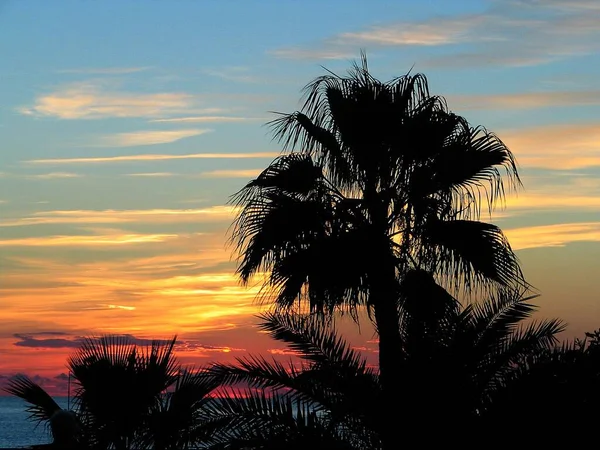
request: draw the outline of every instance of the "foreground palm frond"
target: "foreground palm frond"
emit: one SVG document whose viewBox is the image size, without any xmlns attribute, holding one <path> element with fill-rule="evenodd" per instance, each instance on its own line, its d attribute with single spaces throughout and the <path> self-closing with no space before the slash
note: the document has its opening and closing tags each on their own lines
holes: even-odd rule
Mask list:
<svg viewBox="0 0 600 450">
<path fill-rule="evenodd" d="M 28 403 L 27 411 L 30 415 L 29 418 L 38 424 L 47 423 L 54 414 L 62 409 L 48 393 L 43 388 L 26 376 L 20 374 L 9 380 L 8 385 L 5 389 L 8 393 L 22 399 Z"/>
</svg>

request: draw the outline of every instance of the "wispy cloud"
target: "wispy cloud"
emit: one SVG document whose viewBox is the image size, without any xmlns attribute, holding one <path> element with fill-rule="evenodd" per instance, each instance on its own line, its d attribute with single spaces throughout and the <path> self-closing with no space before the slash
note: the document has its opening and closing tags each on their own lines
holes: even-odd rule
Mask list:
<svg viewBox="0 0 600 450">
<path fill-rule="evenodd" d="M 354 50 L 332 49 L 323 49 L 316 45 L 314 48 L 294 47 L 276 49 L 269 52 L 272 55 L 281 58 L 293 59 L 320 60 L 339 60 L 350 59 L 358 56 L 358 52 Z"/>
<path fill-rule="evenodd" d="M 65 172 L 52 172 L 50 173 L 30 175 L 27 175 L 28 178 L 45 180 L 54 179 L 62 179 L 79 178 L 83 176 L 75 173 Z"/>
<path fill-rule="evenodd" d="M 472 29 L 486 20 L 485 16 L 476 15 L 449 18 L 435 18 L 427 22 L 419 23 L 405 23 L 374 27 L 363 31 L 342 33 L 332 41 L 344 45 L 357 45 L 374 44 L 382 46 L 433 46 L 450 44 L 460 42 L 469 38 L 468 32 Z"/>
<path fill-rule="evenodd" d="M 148 173 L 134 173 L 126 174 L 127 176 L 136 177 L 152 177 L 150 178 L 157 177 L 170 177 L 179 175 L 174 173 L 168 172 L 150 172 Z"/>
<path fill-rule="evenodd" d="M 146 177 L 150 178 L 157 177 L 167 177 L 190 178 L 253 178 L 262 172 L 263 169 L 233 169 L 231 170 L 216 170 L 197 173 L 184 173 L 162 172 L 136 173 L 126 174 L 127 176 L 138 177 Z"/>
<path fill-rule="evenodd" d="M 573 242 L 600 242 L 600 222 L 587 222 L 585 223 L 568 223 L 528 227 L 509 229 L 505 230 L 506 235 L 514 249 L 519 250 L 542 247 L 561 247 Z"/>
<path fill-rule="evenodd" d="M 145 71 L 151 68 L 149 67 L 107 67 L 103 68 L 80 68 L 62 69 L 57 72 L 62 73 L 75 74 L 106 75 L 117 75 L 135 73 Z"/>
<path fill-rule="evenodd" d="M 162 144 L 175 142 L 185 138 L 196 136 L 210 132 L 210 129 L 183 129 L 179 130 L 155 130 L 121 133 L 102 137 L 99 146 L 114 147 L 124 147 L 141 146 Z"/>
<path fill-rule="evenodd" d="M 229 67 L 225 67 L 220 69 L 206 69 L 202 72 L 208 75 L 217 77 L 225 80 L 237 82 L 248 83 L 254 83 L 258 82 L 262 80 L 262 78 L 257 76 L 250 73 L 250 69 L 248 67 L 238 66 L 233 66 Z"/>
<path fill-rule="evenodd" d="M 257 176 L 261 173 L 263 169 L 242 169 L 238 170 L 218 170 L 203 172 L 200 175 L 204 177 L 211 178 L 253 178 Z"/>
<path fill-rule="evenodd" d="M 271 152 L 256 152 L 252 153 L 207 153 L 178 155 L 156 154 L 129 155 L 109 157 L 93 157 L 71 158 L 41 159 L 24 161 L 33 164 L 69 164 L 108 163 L 138 161 L 157 161 L 187 159 L 241 159 L 264 158 L 273 158 L 279 156 L 279 153 Z"/>
<path fill-rule="evenodd" d="M 174 123 L 202 123 L 225 122 L 238 122 L 256 120 L 262 120 L 259 118 L 247 118 L 243 117 L 221 116 L 194 116 L 190 117 L 182 117 L 163 119 L 154 119 L 149 122 Z"/>
<path fill-rule="evenodd" d="M 375 49 L 385 47 L 417 47 L 450 46 L 449 50 L 441 55 L 429 52 L 420 60 L 423 68 L 460 68 L 496 65 L 522 66 L 546 63 L 579 55 L 592 53 L 600 49 L 600 30 L 596 25 L 600 19 L 600 10 L 587 2 L 535 1 L 488 2 L 488 8 L 478 14 L 438 16 L 414 22 L 399 21 L 355 31 L 344 32 L 311 45 L 277 49 L 271 52 L 274 56 L 301 59 L 344 59 L 355 55 L 357 48 Z"/>
<path fill-rule="evenodd" d="M 600 166 L 600 126 L 594 122 L 590 124 L 560 125 L 549 125 L 517 130 L 509 130 L 498 133 L 502 139 L 516 155 L 520 164 L 524 166 L 554 169 L 562 169 L 567 170 L 588 167 Z"/>
<path fill-rule="evenodd" d="M 447 100 L 453 109 L 461 110 L 478 110 L 482 109 L 493 110 L 497 109 L 501 110 L 506 109 L 533 109 L 549 107 L 586 106 L 587 105 L 600 105 L 600 90 L 594 90 L 590 91 L 533 92 L 527 92 L 511 94 L 483 95 L 461 95 L 447 96 Z"/>
<path fill-rule="evenodd" d="M 61 210 L 40 212 L 24 217 L 9 219 L 0 219 L 0 227 L 7 227 L 54 224 L 94 224 L 143 222 L 144 223 L 182 223 L 186 222 L 199 223 L 209 221 L 230 221 L 238 210 L 232 206 L 213 206 L 208 208 L 194 209 L 158 209 L 136 210 Z"/>
<path fill-rule="evenodd" d="M 184 93 L 162 93 L 148 94 L 113 91 L 107 91 L 101 86 L 90 83 L 79 83 L 39 96 L 31 106 L 24 107 L 19 109 L 22 114 L 63 119 L 98 119 L 114 117 L 157 117 L 189 113 L 198 105 L 194 96 Z"/>
<path fill-rule="evenodd" d="M 61 235 L 38 237 L 32 237 L 12 239 L 4 239 L 0 240 L 0 246 L 5 247 L 85 247 L 108 246 L 114 246 L 138 244 L 146 244 L 163 242 L 177 237 L 177 235 L 169 234 L 126 234 L 118 235 L 75 235 L 71 236 L 65 235 Z"/>
</svg>

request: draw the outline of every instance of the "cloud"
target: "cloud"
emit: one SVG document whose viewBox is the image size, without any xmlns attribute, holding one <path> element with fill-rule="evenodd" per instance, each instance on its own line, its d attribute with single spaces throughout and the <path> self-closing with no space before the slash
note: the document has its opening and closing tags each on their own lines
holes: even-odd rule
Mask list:
<svg viewBox="0 0 600 450">
<path fill-rule="evenodd" d="M 233 170 L 218 170 L 201 172 L 197 174 L 164 172 L 150 173 L 138 173 L 126 174 L 127 176 L 140 177 L 167 177 L 190 178 L 253 178 L 260 174 L 263 169 L 235 169 Z"/>
<path fill-rule="evenodd" d="M 316 59 L 327 60 L 337 60 L 350 59 L 356 57 L 357 53 L 356 51 L 331 49 L 313 48 L 290 47 L 270 51 L 269 54 L 280 58 L 293 59 L 303 59 L 312 60 Z"/>
<path fill-rule="evenodd" d="M 357 53 L 356 48 L 391 47 L 405 47 L 410 46 L 427 47 L 453 44 L 469 40 L 472 30 L 486 21 L 486 17 L 482 15 L 467 15 L 463 16 L 436 18 L 420 22 L 398 22 L 368 28 L 360 31 L 346 32 L 333 36 L 311 46 L 282 48 L 271 51 L 274 56 L 285 58 L 304 59 L 346 59 L 355 57 Z"/>
<path fill-rule="evenodd" d="M 157 117 L 188 113 L 194 110 L 196 103 L 194 96 L 184 93 L 160 93 L 150 94 L 119 92 L 107 92 L 100 86 L 89 83 L 78 83 L 38 97 L 32 106 L 24 107 L 19 110 L 22 114 L 44 117 L 53 117 L 63 119 L 99 119 L 106 118 Z"/>
<path fill-rule="evenodd" d="M 78 74 L 87 74 L 110 75 L 117 75 L 135 73 L 148 70 L 151 67 L 114 67 L 110 68 L 81 68 L 63 69 L 58 71 L 59 73 Z"/>
<path fill-rule="evenodd" d="M 16 345 L 14 346 L 36 348 L 76 348 L 80 346 L 82 340 L 75 340 L 60 338 L 45 338 L 41 339 L 33 337 L 28 334 L 18 334 L 18 333 L 13 336 L 19 340 L 13 344 Z"/>
<path fill-rule="evenodd" d="M 213 131 L 208 129 L 182 129 L 180 130 L 144 131 L 121 133 L 103 137 L 99 146 L 114 147 L 126 147 L 152 145 L 162 144 L 175 142 L 185 138 L 201 135 Z"/>
<path fill-rule="evenodd" d="M 136 173 L 126 174 L 127 176 L 136 177 L 168 177 L 177 176 L 177 174 L 169 172 L 150 172 L 148 173 Z"/>
<path fill-rule="evenodd" d="M 383 46 L 435 46 L 456 43 L 468 39 L 468 32 L 473 28 L 486 21 L 486 16 L 472 15 L 452 18 L 435 18 L 429 21 L 421 23 L 401 23 L 384 26 L 373 27 L 364 31 L 343 33 L 337 36 L 333 41 L 343 45 L 353 45 L 358 46 L 372 44 Z"/>
<path fill-rule="evenodd" d="M 500 132 L 499 136 L 513 152 L 522 166 L 566 170 L 600 166 L 600 125 L 593 123 L 587 124 L 549 125 Z"/>
<path fill-rule="evenodd" d="M 256 152 L 252 153 L 206 153 L 179 155 L 157 154 L 128 155 L 124 156 L 100 157 L 64 158 L 28 160 L 24 162 L 35 164 L 59 164 L 90 163 L 109 163 L 118 162 L 141 161 L 157 161 L 187 159 L 239 159 L 262 158 L 273 158 L 279 156 L 279 153 L 271 152 Z"/>
<path fill-rule="evenodd" d="M 512 94 L 482 95 L 463 95 L 447 96 L 447 100 L 454 110 L 495 110 L 534 109 L 550 107 L 584 106 L 589 105 L 600 105 L 600 90 L 586 91 L 540 92 L 528 92 Z"/>
<path fill-rule="evenodd" d="M 158 209 L 136 210 L 67 210 L 47 211 L 35 213 L 29 216 L 15 219 L 0 219 L 0 227 L 9 227 L 33 225 L 64 224 L 96 224 L 119 223 L 151 223 L 155 224 L 178 223 L 190 222 L 195 223 L 210 221 L 229 221 L 234 217 L 237 211 L 236 207 L 219 205 L 206 208 L 196 209 Z"/>
<path fill-rule="evenodd" d="M 550 1 L 520 1 L 502 2 L 488 2 L 488 7 L 478 14 L 464 14 L 437 16 L 413 22 L 399 21 L 355 31 L 349 31 L 332 36 L 312 45 L 276 49 L 270 53 L 279 57 L 302 59 L 342 59 L 354 56 L 357 48 L 375 49 L 380 48 L 402 48 L 406 47 L 425 48 L 444 46 L 449 48 L 441 55 L 429 51 L 419 59 L 423 68 L 461 68 L 499 66 L 522 66 L 542 64 L 575 56 L 596 53 L 600 48 L 600 30 L 597 26 L 600 16 L 600 9 L 587 2 L 576 2 L 572 5 L 566 2 Z"/>
<path fill-rule="evenodd" d="M 561 247 L 573 242 L 600 242 L 600 222 L 587 222 L 583 223 L 567 223 L 517 228 L 504 230 L 505 233 L 513 249 L 520 250 L 542 247 Z"/>
<path fill-rule="evenodd" d="M 263 78 L 250 74 L 249 68 L 245 67 L 237 66 L 227 67 L 219 69 L 206 69 L 202 72 L 208 75 L 213 76 L 230 81 L 240 82 L 247 83 L 255 83 L 263 80 Z"/>
<path fill-rule="evenodd" d="M 172 123 L 201 123 L 224 122 L 238 122 L 254 120 L 262 120 L 258 118 L 235 117 L 229 116 L 194 116 L 190 117 L 183 117 L 163 119 L 154 119 L 149 122 Z"/>
<path fill-rule="evenodd" d="M 544 210 L 548 211 L 553 210 L 577 210 L 581 211 L 589 210 L 594 211 L 600 209 L 600 195 L 591 195 L 587 196 L 581 195 L 571 195 L 558 187 L 551 190 L 546 190 L 534 193 L 529 193 L 512 198 L 506 198 L 506 206 L 510 216 L 510 211 L 517 210 L 521 211 Z"/>
<path fill-rule="evenodd" d="M 29 178 L 46 180 L 49 179 L 60 179 L 79 178 L 83 176 L 75 173 L 63 172 L 51 172 L 51 173 L 31 175 L 26 176 Z"/>
<path fill-rule="evenodd" d="M 218 170 L 203 172 L 200 175 L 204 177 L 211 178 L 254 178 L 258 176 L 264 169 L 241 169 L 239 170 Z"/>
<path fill-rule="evenodd" d="M 174 234 L 115 234 L 113 235 L 63 235 L 36 237 L 30 237 L 11 239 L 0 239 L 0 247 L 82 247 L 115 246 L 157 243 L 178 237 Z"/>
<path fill-rule="evenodd" d="M 17 333 L 13 336 L 19 340 L 14 343 L 15 346 L 37 348 L 78 348 L 86 341 L 100 344 L 101 337 L 75 337 L 71 339 L 53 338 L 40 339 L 36 338 L 30 333 L 25 334 Z M 149 346 L 155 341 L 164 345 L 169 343 L 169 340 L 156 340 L 138 337 L 128 334 L 115 334 L 111 337 L 126 345 Z"/>
</svg>

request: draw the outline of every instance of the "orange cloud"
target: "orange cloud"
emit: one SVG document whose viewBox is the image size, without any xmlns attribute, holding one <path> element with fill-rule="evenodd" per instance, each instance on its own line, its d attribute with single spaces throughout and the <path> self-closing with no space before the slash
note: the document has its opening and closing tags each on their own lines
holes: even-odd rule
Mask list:
<svg viewBox="0 0 600 450">
<path fill-rule="evenodd" d="M 590 91 L 575 91 L 527 92 L 511 94 L 483 95 L 464 95 L 448 96 L 449 103 L 454 109 L 475 110 L 486 109 L 490 110 L 499 109 L 534 109 L 557 106 L 565 106 L 596 105 L 600 104 L 600 90 L 592 90 Z"/>
<path fill-rule="evenodd" d="M 32 106 L 21 108 L 20 113 L 28 115 L 56 117 L 62 119 L 96 119 L 112 117 L 152 117 L 191 112 L 195 104 L 194 96 L 183 93 L 165 93 L 147 94 L 120 92 L 108 92 L 98 85 L 90 83 L 78 83 L 38 97 Z"/>
<path fill-rule="evenodd" d="M 107 163 L 118 162 L 141 161 L 157 161 L 187 159 L 238 159 L 261 158 L 273 158 L 279 156 L 279 153 L 271 152 L 255 152 L 253 153 L 207 153 L 179 155 L 154 154 L 131 155 L 108 157 L 93 157 L 71 158 L 43 159 L 29 160 L 24 162 L 35 164 L 62 164 L 85 163 Z"/>
<path fill-rule="evenodd" d="M 130 223 L 134 222 L 153 223 L 196 223 L 210 221 L 232 220 L 238 210 L 235 206 L 218 205 L 199 209 L 158 209 L 136 210 L 62 210 L 38 212 L 26 217 L 15 219 L 0 220 L 0 227 L 9 227 L 54 224 L 71 224 Z"/>
<path fill-rule="evenodd" d="M 121 235 L 90 235 L 68 236 L 62 235 L 39 237 L 32 237 L 0 240 L 0 246 L 7 247 L 74 247 L 107 246 L 155 243 L 178 237 L 173 234 L 123 234 Z"/>
<path fill-rule="evenodd" d="M 536 226 L 508 229 L 504 231 L 512 247 L 516 250 L 520 250 L 541 247 L 561 247 L 573 242 L 581 242 L 585 241 L 594 242 L 600 242 L 600 222 L 585 222 L 581 223 L 570 223 Z"/>
<path fill-rule="evenodd" d="M 255 178 L 261 173 L 263 169 L 241 169 L 239 170 L 218 170 L 203 172 L 200 175 L 204 177 L 213 178 Z"/>
<path fill-rule="evenodd" d="M 600 125 L 592 124 L 550 125 L 498 133 L 500 137 L 515 154 L 520 164 L 526 166 L 553 169 L 565 170 L 596 166 L 600 166 Z"/>
<path fill-rule="evenodd" d="M 152 145 L 162 144 L 175 142 L 185 138 L 201 135 L 213 131 L 208 129 L 182 129 L 180 130 L 151 130 L 134 132 L 120 133 L 103 137 L 97 146 L 116 147 L 126 147 Z"/>
</svg>

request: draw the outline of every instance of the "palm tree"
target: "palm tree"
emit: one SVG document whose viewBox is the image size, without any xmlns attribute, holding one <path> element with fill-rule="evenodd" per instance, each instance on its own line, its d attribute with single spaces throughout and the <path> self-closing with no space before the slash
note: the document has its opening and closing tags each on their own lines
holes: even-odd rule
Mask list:
<svg viewBox="0 0 600 450">
<path fill-rule="evenodd" d="M 304 361 L 301 366 L 292 363 L 288 365 L 258 357 L 239 358 L 236 364 L 215 364 L 207 373 L 225 385 L 249 387 L 242 395 L 226 397 L 222 403 L 212 403 L 211 414 L 232 420 L 219 438 L 228 444 L 227 449 L 292 448 L 294 442 L 303 444 L 299 448 L 332 448 L 377 449 L 386 433 L 384 394 L 378 373 L 367 366 L 366 361 L 317 316 L 302 316 L 277 313 L 264 314 L 261 328 L 274 338 L 284 343 Z M 524 323 L 536 309 L 530 302 L 533 297 L 506 291 L 479 304 L 470 304 L 464 307 L 433 282 L 426 273 L 411 274 L 409 283 L 424 288 L 432 307 L 426 308 L 421 297 L 408 292 L 400 309 L 400 334 L 402 338 L 402 350 L 398 355 L 402 368 L 399 380 L 403 403 L 397 407 L 407 408 L 420 428 L 431 428 L 431 433 L 419 436 L 421 446 L 452 443 L 454 433 L 464 441 L 464 435 L 456 432 L 467 423 L 477 430 L 485 425 L 495 407 L 494 399 L 502 398 L 508 381 L 519 378 L 518 362 L 551 348 L 556 342 L 556 334 L 564 328 L 558 320 Z M 396 441 L 410 436 L 409 423 L 403 422 L 395 426 Z M 498 414 L 493 423 L 498 424 Z"/>
<path fill-rule="evenodd" d="M 436 283 L 428 272 L 415 270 L 408 273 L 402 286 L 404 290 L 400 307 L 400 330 L 404 350 L 398 355 L 402 369 L 398 383 L 405 387 L 402 407 L 409 411 L 412 424 L 430 424 L 437 431 L 420 437 L 423 447 L 464 442 L 464 437 L 456 431 L 469 422 L 475 433 L 485 429 L 491 431 L 500 421 L 499 408 L 510 418 L 510 408 L 499 407 L 498 402 L 506 398 L 508 381 L 519 380 L 522 375 L 520 365 L 523 360 L 534 358 L 552 349 L 558 341 L 556 335 L 564 330 L 564 324 L 558 319 L 534 321 L 530 318 L 537 309 L 531 302 L 536 296 L 512 289 L 501 290 L 491 295 L 484 301 L 463 306 Z"/>
<path fill-rule="evenodd" d="M 600 401 L 600 330 L 593 333 L 586 333 L 584 340 L 567 341 L 556 347 L 528 356 L 519 362 L 517 370 L 505 380 L 502 395 L 496 395 L 493 401 L 495 406 L 488 411 L 486 422 L 493 425 L 516 409 L 522 417 L 528 417 L 529 421 L 513 425 L 514 433 L 520 433 L 529 439 L 523 443 L 554 446 L 559 442 L 567 442 L 572 443 L 582 441 L 581 447 L 597 437 L 596 427 L 600 416 L 598 405 Z M 547 427 L 549 423 L 555 423 L 559 425 L 548 434 Z M 505 444 L 499 439 L 498 445 Z"/>
<path fill-rule="evenodd" d="M 231 238 L 240 256 L 237 272 L 245 284 L 258 272 L 266 271 L 265 294 L 281 308 L 290 308 L 298 299 L 305 300 L 311 311 L 330 314 L 339 309 L 355 312 L 365 306 L 374 320 L 380 341 L 379 359 L 381 380 L 389 410 L 395 410 L 402 401 L 398 384 L 401 368 L 397 356 L 402 344 L 399 326 L 398 300 L 405 275 L 412 269 L 421 269 L 436 275 L 436 281 L 454 292 L 492 291 L 499 288 L 522 287 L 525 283 L 516 258 L 501 230 L 494 225 L 477 220 L 483 203 L 492 211 L 505 192 L 501 168 L 505 171 L 510 187 L 518 187 L 520 183 L 515 161 L 509 149 L 495 135 L 480 127 L 472 127 L 464 118 L 449 111 L 443 98 L 430 95 L 425 75 L 410 74 L 385 82 L 372 78 L 364 55 L 361 65 L 356 64 L 346 77 L 328 73 L 307 85 L 303 111 L 283 115 L 271 123 L 276 137 L 289 152 L 281 156 L 233 197 L 232 203 L 242 209 L 234 223 Z M 385 448 L 393 447 L 394 436 L 384 436 Z M 390 431 L 398 418 L 391 415 L 387 419 Z"/>
<path fill-rule="evenodd" d="M 219 402 L 212 403 L 210 414 L 216 419 L 229 420 L 228 425 L 220 430 L 217 440 L 227 449 L 302 449 L 307 448 L 362 449 L 378 448 L 377 423 L 381 411 L 378 407 L 381 393 L 378 376 L 372 368 L 368 367 L 365 359 L 316 316 L 291 315 L 271 312 L 263 315 L 260 328 L 275 339 L 284 342 L 300 359 L 300 364 L 291 361 L 287 364 L 257 356 L 238 358 L 237 364 L 215 363 L 205 374 L 224 386 L 231 386 L 235 390 L 225 390 Z"/>
<path fill-rule="evenodd" d="M 212 425 L 205 426 L 199 411 L 210 400 L 209 393 L 217 387 L 210 379 L 188 371 L 182 371 L 175 358 L 173 351 L 176 340 L 164 341 L 153 340 L 150 346 L 135 345 L 128 336 L 104 336 L 99 338 L 86 338 L 80 347 L 68 361 L 68 367 L 74 378 L 77 387 L 74 397 L 77 420 L 80 426 L 77 435 L 69 439 L 84 447 L 102 449 L 154 448 L 158 450 L 173 448 L 186 448 L 201 441 L 211 433 Z M 51 423 L 58 413 L 65 413 L 42 388 L 23 374 L 12 379 L 6 390 L 28 402 L 32 420 Z M 58 440 L 52 428 L 56 445 L 62 445 Z"/>
</svg>

